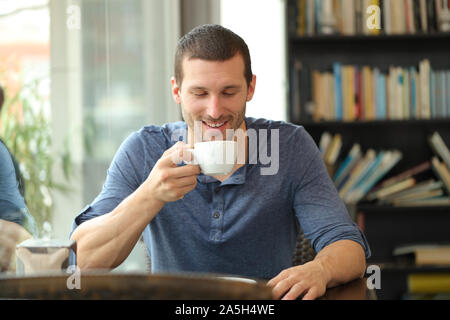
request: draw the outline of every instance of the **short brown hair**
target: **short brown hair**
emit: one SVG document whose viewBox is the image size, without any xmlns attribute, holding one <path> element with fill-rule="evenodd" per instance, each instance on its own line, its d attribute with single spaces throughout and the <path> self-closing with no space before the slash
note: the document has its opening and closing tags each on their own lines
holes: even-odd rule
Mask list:
<svg viewBox="0 0 450 320">
<path fill-rule="evenodd" d="M 238 53 L 243 57 L 245 67 L 244 70 L 244 76 L 248 85 L 250 85 L 252 78 L 251 61 L 248 47 L 243 39 L 230 30 L 219 25 L 211 24 L 207 24 L 195 28 L 178 40 L 175 56 L 175 77 L 177 82 L 180 87 L 183 79 L 183 74 L 182 63 L 185 56 L 189 59 L 199 59 L 211 61 L 225 61 L 230 59 Z"/>
</svg>

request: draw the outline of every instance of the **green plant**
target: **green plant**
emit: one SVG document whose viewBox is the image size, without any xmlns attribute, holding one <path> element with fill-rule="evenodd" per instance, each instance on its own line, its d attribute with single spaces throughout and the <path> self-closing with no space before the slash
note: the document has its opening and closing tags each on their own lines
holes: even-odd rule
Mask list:
<svg viewBox="0 0 450 320">
<path fill-rule="evenodd" d="M 52 136 L 50 118 L 46 113 L 46 101 L 39 92 L 39 87 L 44 79 L 37 79 L 24 84 L 19 85 L 15 93 L 5 87 L 6 99 L 0 115 L 0 136 L 20 164 L 20 169 L 25 181 L 25 201 L 28 209 L 36 221 L 39 234 L 42 233 L 44 222 L 52 220 L 53 208 L 53 199 L 52 195 L 55 190 L 66 192 L 70 190 L 66 185 L 55 181 L 52 172 L 52 168 L 60 156 L 66 181 L 71 177 L 71 158 L 68 146 L 69 146 L 68 137 L 62 151 L 56 156 L 52 154 Z"/>
</svg>

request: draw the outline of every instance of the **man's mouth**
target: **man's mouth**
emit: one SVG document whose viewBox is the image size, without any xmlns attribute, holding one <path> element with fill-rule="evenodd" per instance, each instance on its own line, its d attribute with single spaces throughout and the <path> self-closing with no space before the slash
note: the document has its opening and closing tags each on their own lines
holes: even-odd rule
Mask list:
<svg viewBox="0 0 450 320">
<path fill-rule="evenodd" d="M 205 126 L 212 129 L 223 129 L 226 125 L 228 121 L 220 122 L 214 122 L 202 121 Z"/>
</svg>

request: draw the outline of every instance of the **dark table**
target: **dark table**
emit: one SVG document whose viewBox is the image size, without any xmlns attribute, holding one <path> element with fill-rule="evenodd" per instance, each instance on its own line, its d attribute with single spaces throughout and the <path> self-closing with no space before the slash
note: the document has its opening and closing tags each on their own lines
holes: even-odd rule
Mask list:
<svg viewBox="0 0 450 320">
<path fill-rule="evenodd" d="M 68 284 L 74 286 L 76 280 L 69 274 L 58 274 L 23 277 L 4 276 L 0 277 L 0 299 L 132 299 L 199 300 L 272 300 L 271 288 L 267 287 L 265 281 L 257 281 L 252 283 L 223 278 L 216 275 L 183 274 L 177 275 L 169 274 L 119 274 L 103 272 L 82 272 L 79 283 L 81 288 L 68 289 Z M 325 295 L 319 299 L 328 300 L 357 300 L 376 299 L 374 291 L 368 289 L 364 278 L 337 287 L 328 289 Z"/>
</svg>

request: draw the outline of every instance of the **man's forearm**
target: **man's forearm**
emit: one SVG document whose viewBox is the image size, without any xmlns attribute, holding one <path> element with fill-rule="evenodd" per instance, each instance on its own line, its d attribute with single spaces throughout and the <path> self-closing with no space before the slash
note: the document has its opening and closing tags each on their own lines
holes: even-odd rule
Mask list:
<svg viewBox="0 0 450 320">
<path fill-rule="evenodd" d="M 82 269 L 108 269 L 115 268 L 123 262 L 132 250 L 146 226 L 162 208 L 164 204 L 158 201 L 148 198 L 141 186 L 136 191 L 121 202 L 112 212 L 92 219 L 81 224 L 73 233 L 71 239 L 76 241 L 77 264 Z"/>
<path fill-rule="evenodd" d="M 340 240 L 327 246 L 318 253 L 314 260 L 320 263 L 327 275 L 327 287 L 333 287 L 350 281 L 359 278 L 363 277 L 366 267 L 366 263 L 364 251 L 359 243 L 349 240 Z"/>
</svg>

